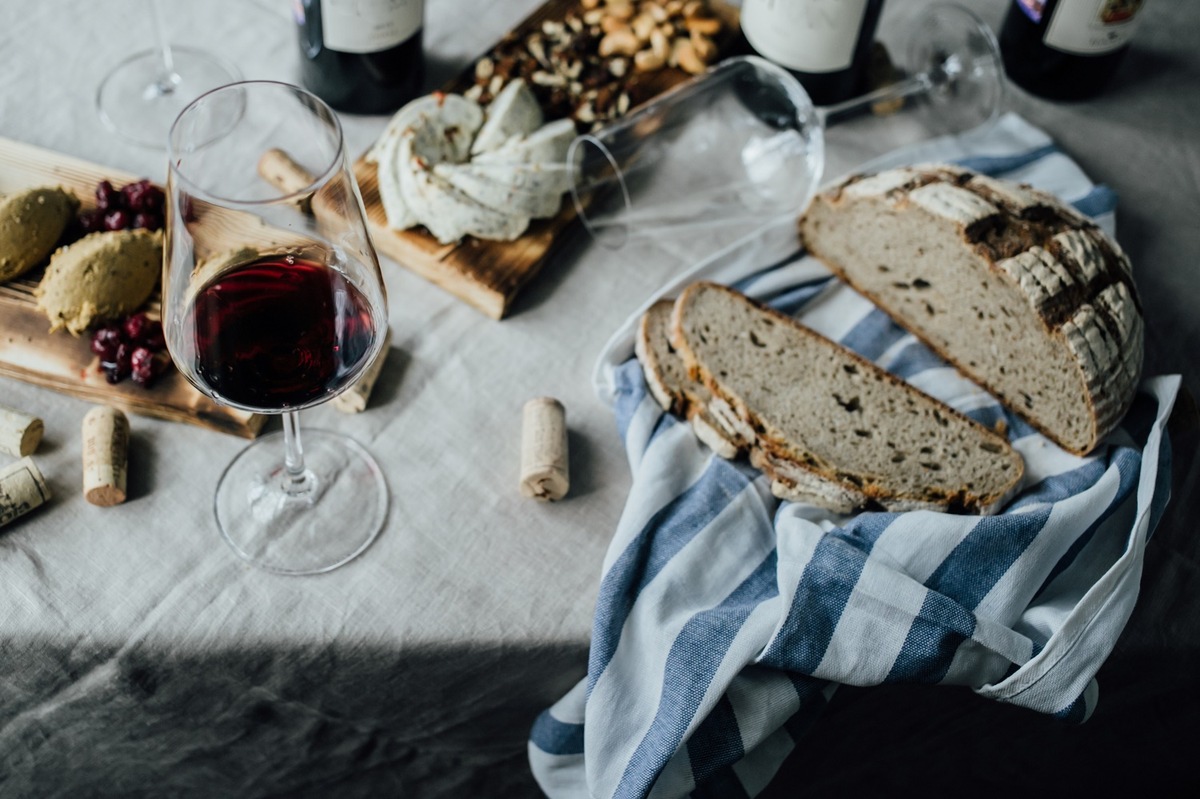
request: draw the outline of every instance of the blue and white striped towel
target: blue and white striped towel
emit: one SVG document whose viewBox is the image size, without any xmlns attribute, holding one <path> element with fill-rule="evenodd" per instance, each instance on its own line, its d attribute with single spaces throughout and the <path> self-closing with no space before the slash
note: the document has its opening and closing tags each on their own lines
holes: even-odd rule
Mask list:
<svg viewBox="0 0 1200 799">
<path fill-rule="evenodd" d="M 1145 542 L 1165 507 L 1169 490 L 1169 442 L 1163 431 L 1179 384 L 1178 376 L 1145 380 L 1124 423 L 1088 458 L 1069 455 L 1017 419 L 796 248 L 791 223 L 742 241 L 683 276 L 657 296 L 674 296 L 680 286 L 699 278 L 722 281 L 792 314 L 986 425 L 1005 418 L 1010 438 L 1027 463 L 1022 492 L 1002 515 L 986 518 L 925 512 L 861 514 L 845 517 L 771 497 L 766 479 L 744 463 L 723 461 L 698 443 L 688 425 L 663 412 L 648 394 L 638 363 L 631 359 L 634 317 L 616 334 L 597 365 L 597 388 L 613 403 L 634 476 L 631 492 L 604 562 L 586 679 L 536 720 L 529 747 L 530 764 L 543 790 L 554 799 L 626 797 L 755 796 L 765 786 L 839 683 L 866 686 L 904 682 L 971 686 L 978 694 L 1073 721 L 1086 720 L 1097 699 L 1096 673 L 1116 642 L 1137 598 Z M 1044 134 L 1011 114 L 985 137 L 967 144 L 945 138 L 894 154 L 868 168 L 947 159 L 1056 192 L 1112 230 L 1114 194 L 1092 183 Z"/>
</svg>

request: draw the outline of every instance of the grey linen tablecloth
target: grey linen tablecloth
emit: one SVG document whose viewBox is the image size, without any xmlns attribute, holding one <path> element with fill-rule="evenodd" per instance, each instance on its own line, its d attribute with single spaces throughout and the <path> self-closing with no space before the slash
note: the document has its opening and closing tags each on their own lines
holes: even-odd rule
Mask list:
<svg viewBox="0 0 1200 799">
<path fill-rule="evenodd" d="M 360 560 L 327 576 L 297 579 L 270 576 L 241 564 L 220 540 L 210 511 L 219 472 L 245 442 L 197 428 L 132 417 L 130 501 L 113 509 L 92 508 L 81 497 L 79 427 L 88 404 L 12 380 L 0 380 L 0 402 L 40 414 L 48 430 L 37 458 L 55 496 L 48 506 L 0 531 L 0 796 L 526 796 L 538 793 L 525 762 L 525 740 L 534 717 L 583 676 L 601 560 L 629 489 L 628 465 L 609 410 L 593 395 L 588 372 L 610 333 L 656 288 L 738 232 L 605 252 L 579 236 L 556 256 L 503 323 L 493 322 L 397 265 L 385 262 L 393 337 L 391 357 L 369 412 L 353 417 L 323 407 L 304 413 L 304 424 L 337 429 L 359 439 L 380 459 L 393 495 L 386 531 Z M 1197 548 L 1189 529 L 1197 511 L 1194 425 L 1177 424 L 1176 498 L 1148 551 L 1143 594 L 1126 634 L 1100 675 L 1103 697 L 1094 718 L 1078 731 L 953 692 L 839 693 L 805 759 L 825 768 L 781 773 L 774 788 L 781 795 L 798 785 L 817 792 L 907 784 L 935 770 L 943 790 L 977 771 L 984 787 L 1019 784 L 1095 787 L 1133 774 L 1116 755 L 1130 745 L 1153 773 L 1171 776 L 1186 719 L 1200 708 L 1192 681 L 1200 651 Z M 1089 104 L 1055 105 L 1013 91 L 1011 107 L 1053 136 L 1094 178 L 1120 193 L 1118 237 L 1133 260 L 1147 315 L 1147 374 L 1178 372 L 1196 394 L 1200 317 L 1195 311 L 1200 274 L 1198 102 L 1200 7 L 1156 2 L 1112 91 Z M 107 68 L 153 39 L 142 2 L 4 1 L 0 6 L 0 135 L 161 180 L 164 155 L 124 144 L 102 128 L 92 106 L 96 84 Z M 298 56 L 287 0 L 216 0 L 167 6 L 172 39 L 219 53 L 250 77 L 296 81 Z M 536 5 L 536 0 L 444 0 L 427 3 L 428 86 L 438 86 Z M 525 399 L 555 395 L 568 407 L 573 485 L 568 501 L 535 505 L 517 494 L 520 411 Z M 828 175 L 928 134 L 913 116 L 861 121 L 831 131 Z M 343 115 L 350 152 L 365 151 L 386 119 Z M 896 50 L 903 23 L 921 4 L 896 2 L 885 11 L 882 32 Z M 867 732 L 891 742 L 865 759 L 845 745 Z M 1005 3 L 976 0 L 969 3 L 998 27 Z"/>
</svg>

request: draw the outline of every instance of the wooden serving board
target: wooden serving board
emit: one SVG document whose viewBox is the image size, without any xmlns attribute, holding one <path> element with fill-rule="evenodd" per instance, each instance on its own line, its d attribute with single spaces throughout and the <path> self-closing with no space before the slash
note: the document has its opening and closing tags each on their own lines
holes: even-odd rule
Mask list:
<svg viewBox="0 0 1200 799">
<path fill-rule="evenodd" d="M 388 227 L 379 194 L 375 165 L 365 160 L 365 154 L 353 166 L 367 212 L 369 228 L 376 248 L 400 264 L 453 294 L 493 319 L 503 319 L 520 290 L 538 273 L 558 242 L 577 231 L 575 210 L 569 198 L 564 198 L 562 210 L 554 218 L 533 220 L 525 233 L 513 242 L 487 241 L 468 236 L 458 243 L 443 245 L 421 227 L 401 231 Z M 549 0 L 513 29 L 509 36 L 520 36 L 539 28 L 547 21 L 562 21 L 569 13 L 581 11 L 579 0 Z M 641 76 L 641 87 L 652 97 L 692 77 L 681 69 L 668 68 Z M 711 0 L 710 6 L 726 23 L 729 33 L 721 38 L 725 44 L 734 39 L 738 16 L 737 8 L 717 0 Z M 474 84 L 474 63 L 442 89 L 447 92 L 460 93 Z"/>
<path fill-rule="evenodd" d="M 267 417 L 222 406 L 199 392 L 174 368 L 165 373 L 149 388 L 144 388 L 127 379 L 116 385 L 109 384 L 98 367 L 98 358 L 90 352 L 88 336 L 76 338 L 64 332 L 49 333 L 49 321 L 36 307 L 33 293 L 42 275 L 41 267 L 20 278 L 0 285 L 0 376 L 17 379 L 97 403 L 109 404 L 131 413 L 192 424 L 248 438 L 256 437 Z M 0 138 L 0 194 L 9 194 L 32 186 L 60 185 L 73 191 L 86 208 L 92 206 L 95 185 L 106 178 L 119 186 L 138 177 L 26 144 Z M 145 308 L 153 315 L 159 315 L 157 292 Z"/>
</svg>

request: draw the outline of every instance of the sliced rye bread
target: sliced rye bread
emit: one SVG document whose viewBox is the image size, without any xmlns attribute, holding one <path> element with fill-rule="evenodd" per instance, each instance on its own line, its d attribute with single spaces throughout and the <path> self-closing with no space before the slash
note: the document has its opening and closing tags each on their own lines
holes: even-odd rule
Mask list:
<svg viewBox="0 0 1200 799">
<path fill-rule="evenodd" d="M 703 282 L 688 286 L 675 303 L 671 323 L 672 342 L 693 378 L 703 382 L 715 399 L 723 400 L 755 434 L 750 460 L 768 475 L 777 496 L 811 502 L 842 513 L 863 509 L 907 510 L 934 509 L 983 514 L 996 512 L 1015 491 L 1023 474 L 1024 462 L 1003 437 L 919 391 L 842 346 L 724 286 Z"/>
<path fill-rule="evenodd" d="M 641 318 L 635 341 L 635 352 L 642 367 L 651 394 L 663 409 L 689 421 L 697 437 L 721 457 L 731 460 L 747 448 L 749 441 L 737 432 L 739 426 L 746 434 L 753 435 L 739 420 L 727 418 L 723 420 L 713 414 L 709 407 L 712 395 L 705 386 L 689 377 L 685 365 L 669 340 L 671 315 L 674 305 L 673 301 L 661 300 L 652 305 Z"/>
<path fill-rule="evenodd" d="M 851 177 L 817 196 L 798 224 L 805 247 L 846 282 L 1037 429 L 1071 453 L 1086 454 L 1116 425 L 1132 402 L 1143 364 L 1143 316 L 1127 256 L 1096 224 L 1049 194 L 951 166 L 929 165 Z"/>
</svg>

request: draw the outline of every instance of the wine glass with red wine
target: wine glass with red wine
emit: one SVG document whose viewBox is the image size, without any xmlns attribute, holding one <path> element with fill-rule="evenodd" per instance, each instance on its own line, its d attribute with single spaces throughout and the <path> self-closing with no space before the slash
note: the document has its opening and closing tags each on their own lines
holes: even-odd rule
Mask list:
<svg viewBox="0 0 1200 799">
<path fill-rule="evenodd" d="M 351 385 L 380 352 L 387 327 L 386 296 L 378 260 L 367 233 L 364 207 L 348 161 L 338 118 L 326 104 L 305 90 L 283 83 L 259 81 L 230 84 L 203 95 L 184 109 L 169 133 L 168 211 L 163 286 L 163 320 L 168 348 L 179 370 L 200 390 L 221 403 L 249 411 L 282 416 L 283 431 L 261 437 L 235 457 L 218 484 L 215 509 L 221 533 L 241 558 L 272 572 L 309 575 L 334 569 L 359 555 L 380 532 L 387 512 L 388 494 L 381 471 L 369 452 L 350 438 L 327 430 L 306 430 L 301 441 L 298 411 L 329 400 Z M 284 186 L 264 178 L 264 156 L 285 153 L 302 182 Z"/>
</svg>

